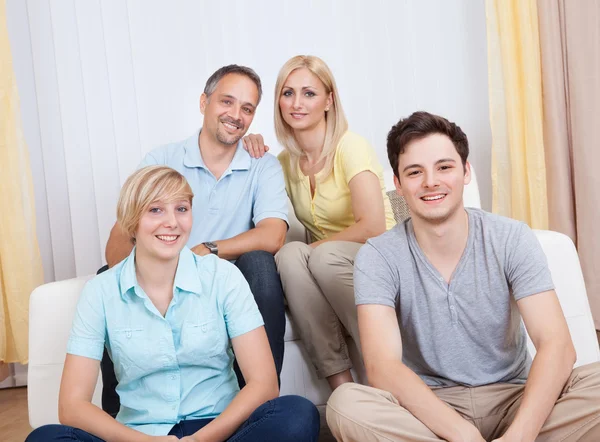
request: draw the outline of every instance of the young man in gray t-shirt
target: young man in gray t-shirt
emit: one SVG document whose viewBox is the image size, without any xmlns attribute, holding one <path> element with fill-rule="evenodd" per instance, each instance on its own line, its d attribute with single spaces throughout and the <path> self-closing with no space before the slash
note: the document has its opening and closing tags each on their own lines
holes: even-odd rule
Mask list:
<svg viewBox="0 0 600 442">
<path fill-rule="evenodd" d="M 388 136 L 388 153 L 395 176 L 395 185 L 411 210 L 411 218 L 384 234 L 365 243 L 355 260 L 355 291 L 363 356 L 370 387 L 346 383 L 334 391 L 328 403 L 327 420 L 338 441 L 534 441 L 600 441 L 600 363 L 572 369 L 577 358 L 543 252 L 533 232 L 524 223 L 463 206 L 463 188 L 470 180 L 467 137 L 458 126 L 441 117 L 419 111 L 395 125 Z M 538 352 L 532 362 L 527 350 L 525 332 L 521 317 Z"/>
</svg>

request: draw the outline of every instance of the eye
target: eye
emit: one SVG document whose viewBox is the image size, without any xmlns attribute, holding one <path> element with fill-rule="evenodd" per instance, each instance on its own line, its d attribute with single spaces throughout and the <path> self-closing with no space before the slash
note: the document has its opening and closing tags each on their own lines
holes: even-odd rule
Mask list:
<svg viewBox="0 0 600 442">
<path fill-rule="evenodd" d="M 449 165 L 442 165 L 441 167 L 440 165 L 440 170 L 445 171 L 443 170 L 448 170 L 453 168 L 453 166 Z"/>
<path fill-rule="evenodd" d="M 408 176 L 416 176 L 416 175 L 421 173 L 421 171 L 417 170 L 413 170 L 408 173 Z"/>
<path fill-rule="evenodd" d="M 151 207 L 149 210 L 150 213 L 160 213 L 161 211 L 162 210 L 158 207 Z"/>
<path fill-rule="evenodd" d="M 222 102 L 223 104 L 228 105 L 232 104 L 231 100 L 226 99 L 222 100 Z"/>
<path fill-rule="evenodd" d="M 253 109 L 248 107 L 244 107 L 243 109 L 244 113 L 249 114 L 247 115 L 251 115 L 253 113 Z"/>
<path fill-rule="evenodd" d="M 181 206 L 177 208 L 177 211 L 184 213 L 188 211 L 190 209 L 186 206 Z"/>
<path fill-rule="evenodd" d="M 287 90 L 285 91 L 284 91 L 282 95 L 288 97 L 292 95 L 292 91 L 291 90 Z"/>
<path fill-rule="evenodd" d="M 306 91 L 305 93 L 305 97 L 306 96 L 310 98 L 314 97 L 315 96 L 317 95 L 314 92 L 310 91 Z"/>
</svg>

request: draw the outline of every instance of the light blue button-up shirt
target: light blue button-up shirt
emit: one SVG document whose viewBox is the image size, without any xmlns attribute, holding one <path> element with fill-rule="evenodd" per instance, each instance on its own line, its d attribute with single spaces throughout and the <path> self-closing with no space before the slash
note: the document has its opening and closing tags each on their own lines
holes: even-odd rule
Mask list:
<svg viewBox="0 0 600 442">
<path fill-rule="evenodd" d="M 202 257 L 194 254 L 186 247 L 181 251 L 173 288 L 173 298 L 164 317 L 158 311 L 137 282 L 134 262 L 135 250 L 122 262 L 88 282 L 80 296 L 67 349 L 70 354 L 101 360 L 105 343 L 114 364 L 121 404 L 116 420 L 148 435 L 167 435 L 173 426 L 181 420 L 214 418 L 224 410 L 240 390 L 232 366 L 234 358 L 229 340 L 263 325 L 263 321 L 248 285 L 240 271 L 232 264 L 213 255 Z"/>
<path fill-rule="evenodd" d="M 166 145 L 149 152 L 141 162 L 139 168 L 151 165 L 165 165 L 178 171 L 186 178 L 194 193 L 192 208 L 194 223 L 187 245 L 191 248 L 204 242 L 228 239 L 249 230 L 254 227 L 262 220 L 268 218 L 279 218 L 288 223 L 288 202 L 282 170 L 279 162 L 274 156 L 267 153 L 261 159 L 254 159 L 244 150 L 242 140 L 238 143 L 234 157 L 228 168 L 218 181 L 205 165 L 198 146 L 199 131 L 186 140 Z"/>
</svg>

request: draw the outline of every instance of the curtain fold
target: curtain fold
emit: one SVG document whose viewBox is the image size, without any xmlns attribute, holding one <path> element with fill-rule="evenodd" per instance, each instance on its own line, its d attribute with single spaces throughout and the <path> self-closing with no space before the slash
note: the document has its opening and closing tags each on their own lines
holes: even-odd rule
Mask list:
<svg viewBox="0 0 600 442">
<path fill-rule="evenodd" d="M 600 150 L 598 146 L 600 132 L 600 2 L 593 0 L 568 1 L 564 0 L 538 0 L 543 80 L 544 132 L 548 181 L 549 228 L 569 235 L 577 245 L 596 328 L 600 329 L 600 241 L 600 236 L 595 234 L 596 223 L 600 220 L 600 206 L 597 201 L 597 195 L 600 188 L 600 175 L 596 171 L 596 166 L 600 161 Z"/>
<path fill-rule="evenodd" d="M 29 295 L 34 288 L 44 282 L 40 255 L 36 235 L 33 189 L 28 152 L 22 132 L 17 86 L 14 75 L 6 22 L 6 7 L 5 0 L 0 0 L 0 199 L 0 361 L 26 363 L 28 359 L 28 307 Z"/>
<path fill-rule="evenodd" d="M 490 109 L 490 119 L 493 140 L 492 159 L 493 212 L 526 222 L 533 228 L 548 229 L 548 216 L 546 186 L 546 174 L 543 135 L 543 119 L 540 54 L 536 0 L 486 0 L 486 19 L 487 23 Z"/>
</svg>

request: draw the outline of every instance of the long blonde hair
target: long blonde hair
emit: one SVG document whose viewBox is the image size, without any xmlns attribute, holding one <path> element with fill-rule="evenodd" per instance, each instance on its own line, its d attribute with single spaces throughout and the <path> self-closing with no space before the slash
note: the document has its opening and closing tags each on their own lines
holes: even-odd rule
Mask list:
<svg viewBox="0 0 600 442">
<path fill-rule="evenodd" d="M 293 134 L 293 130 L 284 120 L 280 110 L 279 102 L 284 84 L 290 74 L 297 69 L 305 68 L 312 72 L 324 84 L 327 94 L 332 93 L 333 102 L 325 116 L 326 120 L 326 133 L 322 152 L 319 161 L 326 160 L 321 175 L 322 179 L 326 178 L 331 172 L 336 149 L 338 144 L 348 128 L 348 123 L 342 107 L 336 83 L 332 73 L 326 63 L 318 57 L 309 55 L 298 55 L 287 61 L 280 70 L 278 76 L 275 87 L 274 121 L 276 136 L 280 144 L 289 152 L 290 162 L 294 180 L 298 175 L 299 161 L 305 154 L 299 146 Z"/>
</svg>

